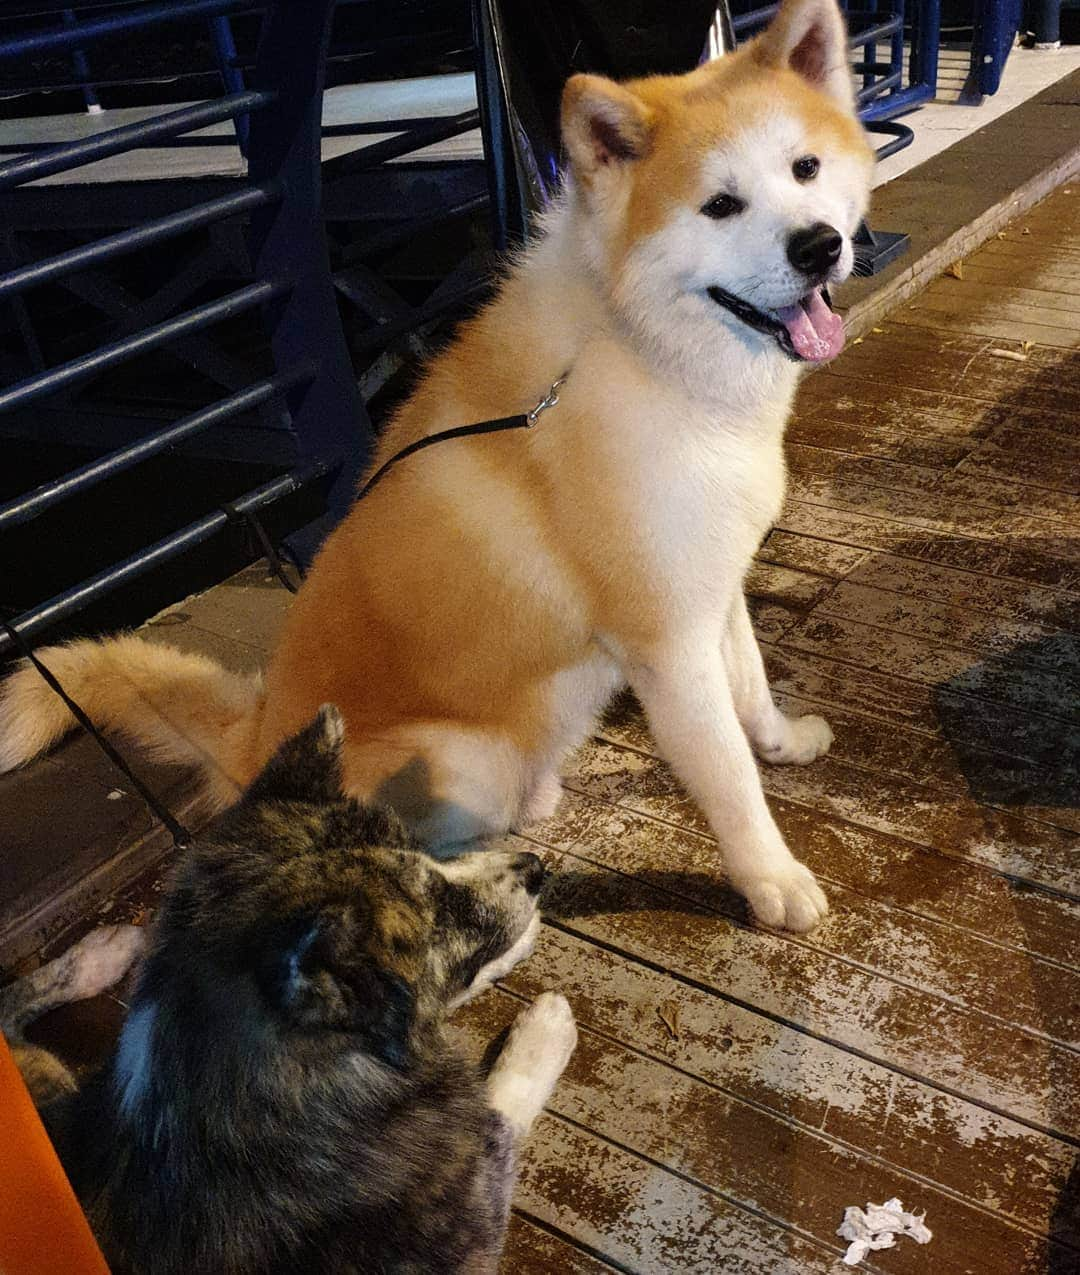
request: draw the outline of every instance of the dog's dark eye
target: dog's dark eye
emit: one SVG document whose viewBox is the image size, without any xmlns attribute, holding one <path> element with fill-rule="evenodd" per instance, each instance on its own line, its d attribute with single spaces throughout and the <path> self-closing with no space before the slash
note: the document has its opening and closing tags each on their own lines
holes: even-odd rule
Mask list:
<svg viewBox="0 0 1080 1275">
<path fill-rule="evenodd" d="M 820 168 L 820 160 L 815 156 L 809 155 L 797 159 L 792 166 L 793 175 L 799 182 L 805 182 L 813 179 L 817 174 Z"/>
<path fill-rule="evenodd" d="M 728 194 L 719 194 L 711 199 L 702 207 L 701 212 L 708 217 L 719 220 L 736 215 L 744 210 L 745 206 L 744 202 L 736 197 Z"/>
</svg>

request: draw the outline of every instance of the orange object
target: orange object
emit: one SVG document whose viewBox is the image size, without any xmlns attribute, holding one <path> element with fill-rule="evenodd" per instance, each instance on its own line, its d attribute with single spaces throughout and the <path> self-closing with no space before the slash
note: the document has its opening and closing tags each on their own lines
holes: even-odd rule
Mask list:
<svg viewBox="0 0 1080 1275">
<path fill-rule="evenodd" d="M 107 1266 L 35 1108 L 4 1037 L 0 1033 L 0 1275 L 109 1275 Z"/>
</svg>

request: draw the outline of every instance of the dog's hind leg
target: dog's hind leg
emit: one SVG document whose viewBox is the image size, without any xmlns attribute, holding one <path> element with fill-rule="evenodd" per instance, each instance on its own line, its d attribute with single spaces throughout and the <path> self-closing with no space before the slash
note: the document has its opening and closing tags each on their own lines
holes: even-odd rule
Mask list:
<svg viewBox="0 0 1080 1275">
<path fill-rule="evenodd" d="M 517 1139 L 526 1136 L 550 1097 L 572 1054 L 577 1042 L 577 1031 L 569 1004 L 561 994 L 545 992 L 517 1017 L 488 1077 L 488 1097 L 490 1105 L 508 1122 Z"/>
<path fill-rule="evenodd" d="M 733 601 L 723 642 L 724 661 L 737 716 L 756 754 L 770 764 L 807 764 L 828 751 L 833 737 L 828 723 L 820 716 L 812 714 L 790 719 L 776 707 L 772 697 L 759 647 L 753 631 L 744 596 L 741 589 Z"/>
</svg>

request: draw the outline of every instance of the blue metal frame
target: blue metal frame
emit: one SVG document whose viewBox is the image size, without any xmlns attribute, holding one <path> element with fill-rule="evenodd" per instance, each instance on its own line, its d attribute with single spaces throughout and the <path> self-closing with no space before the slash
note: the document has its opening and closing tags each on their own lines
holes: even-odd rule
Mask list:
<svg viewBox="0 0 1080 1275">
<path fill-rule="evenodd" d="M 888 131 L 894 139 L 878 150 L 879 160 L 901 149 L 913 140 L 913 132 L 904 125 L 878 130 L 874 126 L 884 121 L 892 121 L 932 99 L 936 91 L 940 37 L 940 0 L 918 0 L 910 14 L 905 12 L 905 0 L 869 0 L 874 8 L 849 8 L 846 0 L 841 0 L 849 25 L 849 50 L 862 56 L 852 63 L 854 72 L 862 76 L 862 86 L 857 93 L 858 114 L 871 131 Z M 778 12 L 778 3 L 733 16 L 732 24 L 736 38 L 744 38 L 759 31 Z M 913 31 L 911 54 L 906 78 L 903 65 L 904 29 L 909 23 Z M 888 40 L 888 59 L 879 59 L 877 45 Z"/>
<path fill-rule="evenodd" d="M 983 97 L 997 92 L 1004 68 L 1021 22 L 1022 12 L 1022 0 L 976 0 L 974 8 L 974 22 L 969 73 L 960 95 L 960 102 L 967 105 L 978 105 Z"/>
<path fill-rule="evenodd" d="M 0 391 L 0 413 L 40 401 L 149 349 L 177 346 L 236 313 L 262 311 L 277 370 L 164 428 L 95 460 L 0 507 L 0 530 L 27 523 L 49 508 L 193 436 L 263 405 L 284 401 L 290 414 L 298 461 L 292 469 L 231 503 L 241 512 L 270 504 L 318 478 L 329 481 L 326 519 L 296 537 L 298 552 L 310 556 L 323 530 L 346 511 L 371 446 L 371 431 L 358 394 L 337 312 L 321 216 L 320 134 L 324 65 L 335 0 L 278 0 L 267 5 L 250 88 L 226 76 L 227 96 L 0 163 L 0 192 L 138 147 L 152 146 L 224 119 L 248 119 L 249 176 L 233 191 L 44 259 L 0 273 L 0 302 L 19 304 L 28 289 L 101 266 L 129 252 L 160 244 L 194 227 L 215 226 L 239 213 L 249 215 L 253 281 L 229 294 L 162 319 L 58 366 L 41 370 Z M 25 636 L 35 636 L 96 600 L 218 533 L 229 517 L 217 510 L 10 621 Z M 0 42 L 0 65 L 36 52 L 75 49 L 163 21 L 214 18 L 253 8 L 249 0 L 179 0 L 169 4 L 144 5 Z M 0 656 L 7 653 L 11 640 L 0 632 Z"/>
</svg>

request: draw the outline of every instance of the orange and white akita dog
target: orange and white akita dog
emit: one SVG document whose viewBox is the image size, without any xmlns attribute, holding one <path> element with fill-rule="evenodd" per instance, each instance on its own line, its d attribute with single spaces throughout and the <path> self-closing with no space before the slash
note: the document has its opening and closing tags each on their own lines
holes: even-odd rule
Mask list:
<svg viewBox="0 0 1080 1275">
<path fill-rule="evenodd" d="M 399 464 L 328 538 L 297 598 L 264 683 L 230 674 L 212 662 L 128 637 L 48 649 L 42 656 L 97 721 L 149 745 L 157 755 L 200 764 L 219 799 L 226 802 L 325 701 L 339 705 L 347 724 L 346 789 L 391 804 L 433 849 L 532 823 L 555 810 L 562 761 L 587 735 L 608 698 L 627 681 L 641 699 L 659 747 L 709 817 L 729 876 L 765 924 L 807 931 L 828 908 L 821 888 L 787 848 L 765 802 L 754 759 L 803 765 L 828 750 L 832 732 L 820 717 L 787 718 L 774 707 L 744 601 L 742 582 L 754 551 L 781 509 L 786 479 L 781 439 L 801 369 L 839 353 L 844 330 L 821 293 L 853 268 L 852 236 L 867 206 L 873 157 L 855 113 L 841 16 L 833 0 L 786 0 L 770 29 L 742 50 L 684 75 L 617 83 L 592 75 L 574 76 L 564 90 L 563 131 L 570 172 L 536 242 L 514 263 L 496 297 L 435 362 L 380 441 L 376 466 L 411 441 L 449 426 L 527 411 L 565 371 L 559 402 L 533 429 L 445 442 Z M 26 763 L 73 725 L 65 707 L 29 668 L 9 678 L 0 701 L 0 770 Z"/>
</svg>

